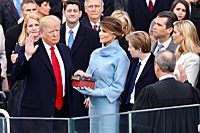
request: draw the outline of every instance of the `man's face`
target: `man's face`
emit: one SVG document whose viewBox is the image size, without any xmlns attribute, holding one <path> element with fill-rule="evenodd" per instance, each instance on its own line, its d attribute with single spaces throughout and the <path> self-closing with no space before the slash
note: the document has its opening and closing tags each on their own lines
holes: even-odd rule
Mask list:
<svg viewBox="0 0 200 133">
<path fill-rule="evenodd" d="M 168 29 L 166 25 L 167 21 L 167 18 L 163 17 L 156 17 L 155 20 L 155 25 L 153 27 L 153 33 L 156 38 L 161 39 L 159 38 L 164 38 L 170 34 L 169 31 L 169 27 Z"/>
<path fill-rule="evenodd" d="M 78 5 L 74 4 L 69 4 L 68 6 L 67 4 L 66 11 L 65 9 L 64 14 L 66 18 L 66 22 L 72 24 L 76 24 L 79 20 L 80 16 L 81 18 L 82 13 L 83 12 L 79 10 Z"/>
<path fill-rule="evenodd" d="M 140 57 L 140 50 L 135 48 L 131 45 L 130 40 L 128 44 L 129 45 L 128 50 L 133 58 L 138 57 Z"/>
<path fill-rule="evenodd" d="M 42 29 L 41 34 L 42 39 L 49 45 L 52 46 L 56 45 L 59 41 L 60 39 L 60 25 L 52 25 L 51 27 L 47 27 Z"/>
<path fill-rule="evenodd" d="M 36 14 L 38 12 L 37 7 L 38 6 L 34 3 L 26 3 L 28 4 L 24 4 L 22 8 L 22 16 L 25 17 L 29 14 L 34 13 Z"/>
<path fill-rule="evenodd" d="M 91 21 L 94 19 L 100 19 L 101 15 L 103 11 L 103 7 L 102 2 L 101 0 L 88 0 L 86 5 L 85 6 L 85 12 L 86 12 L 88 16 Z"/>
</svg>

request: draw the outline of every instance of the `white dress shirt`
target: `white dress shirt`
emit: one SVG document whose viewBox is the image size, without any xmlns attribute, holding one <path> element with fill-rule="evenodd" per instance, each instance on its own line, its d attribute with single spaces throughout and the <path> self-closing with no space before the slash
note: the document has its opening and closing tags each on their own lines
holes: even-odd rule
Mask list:
<svg viewBox="0 0 200 133">
<path fill-rule="evenodd" d="M 171 36 L 169 39 L 162 43 L 160 43 L 159 39 L 158 38 L 157 45 L 154 51 L 154 54 L 155 56 L 159 48 L 159 45 L 162 44 L 164 47 L 163 47 L 158 51 L 163 51 L 167 49 L 170 44 L 172 40 Z"/>
<path fill-rule="evenodd" d="M 76 36 L 76 35 L 78 31 L 80 24 L 80 22 L 78 22 L 76 26 L 72 29 L 69 28 L 67 25 L 67 23 L 66 23 L 66 27 L 65 36 L 66 44 L 68 47 L 68 43 L 69 35 L 70 35 L 69 32 L 70 30 L 74 31 L 73 32 L 74 41 Z"/>
<path fill-rule="evenodd" d="M 63 96 L 65 96 L 65 70 L 63 61 L 58 49 L 56 48 L 58 47 L 54 46 L 54 51 L 58 60 L 60 67 L 62 79 L 63 91 Z M 50 51 L 51 46 L 47 44 L 42 40 L 45 48 L 49 57 L 49 58 L 52 63 L 51 56 L 51 49 Z"/>
</svg>

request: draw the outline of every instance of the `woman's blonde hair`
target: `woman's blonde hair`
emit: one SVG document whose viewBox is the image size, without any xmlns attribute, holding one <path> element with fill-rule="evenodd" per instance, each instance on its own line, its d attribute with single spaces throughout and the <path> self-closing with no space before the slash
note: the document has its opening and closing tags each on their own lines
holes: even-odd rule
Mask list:
<svg viewBox="0 0 200 133">
<path fill-rule="evenodd" d="M 122 10 L 115 10 L 112 14 L 111 16 L 118 19 L 121 17 L 125 20 L 126 23 L 124 25 L 126 26 L 122 27 L 122 29 L 125 35 L 129 34 L 131 32 L 135 31 L 134 27 L 133 26 L 129 16 L 128 13 Z"/>
<path fill-rule="evenodd" d="M 179 31 L 180 35 L 184 38 L 184 43 L 177 48 L 176 53 L 176 58 L 178 59 L 184 51 L 185 52 L 190 52 L 195 54 L 200 55 L 200 44 L 196 28 L 194 24 L 189 20 L 180 20 L 182 21 L 178 21 L 174 22 L 174 26 L 176 26 L 178 31 Z"/>
<path fill-rule="evenodd" d="M 24 20 L 22 31 L 19 37 L 18 42 L 20 46 L 21 46 L 25 45 L 26 41 L 27 36 L 28 38 L 27 27 L 28 21 L 31 19 L 33 19 L 39 22 L 40 21 L 40 17 L 36 14 L 30 14 L 26 16 Z"/>
</svg>

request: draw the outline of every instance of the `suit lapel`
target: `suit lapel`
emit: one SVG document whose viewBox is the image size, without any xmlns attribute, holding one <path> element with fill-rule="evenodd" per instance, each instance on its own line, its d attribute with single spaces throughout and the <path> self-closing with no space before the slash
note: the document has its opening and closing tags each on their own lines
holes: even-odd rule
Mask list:
<svg viewBox="0 0 200 133">
<path fill-rule="evenodd" d="M 66 21 L 63 25 L 62 23 L 61 30 L 60 36 L 61 34 L 60 38 L 60 42 L 64 44 L 65 46 L 66 44 L 66 39 L 65 41 L 66 31 Z"/>
<path fill-rule="evenodd" d="M 135 68 L 137 65 L 139 61 L 139 59 L 137 58 L 133 58 L 131 61 L 130 69 L 129 70 L 129 74 L 127 78 L 127 82 L 130 83 L 131 79 L 133 73 Z"/>
<path fill-rule="evenodd" d="M 152 52 L 151 54 L 145 65 L 145 66 L 138 80 L 138 81 L 144 77 L 149 70 L 153 65 L 151 64 L 154 64 L 154 56 Z"/>
<path fill-rule="evenodd" d="M 65 72 L 65 73 L 69 73 L 68 67 L 69 68 L 67 65 L 70 63 L 67 62 L 68 60 L 66 55 L 68 54 L 64 53 L 66 51 L 62 50 L 61 44 L 58 44 L 56 45 L 62 58 L 64 66 Z"/>
<path fill-rule="evenodd" d="M 7 0 L 7 3 L 5 4 L 10 12 L 11 12 L 11 14 L 15 19 L 17 22 L 20 17 L 15 6 L 14 5 L 13 1 L 9 0 Z"/>
<path fill-rule="evenodd" d="M 143 13 L 145 13 L 142 15 L 146 15 L 144 16 L 149 17 L 149 13 L 150 15 L 148 7 L 146 3 L 146 0 L 138 0 L 138 6 L 139 6 L 142 11 L 143 9 Z M 142 12 L 141 11 L 141 13 L 142 13 Z"/>
<path fill-rule="evenodd" d="M 72 46 L 71 51 L 72 57 L 73 55 L 79 47 L 80 46 L 82 41 L 85 37 L 87 30 L 81 23 L 76 36 Z"/>
<path fill-rule="evenodd" d="M 53 70 L 52 65 L 46 50 L 43 43 L 42 42 L 41 38 L 37 43 L 38 45 L 39 43 L 39 48 L 37 49 L 38 53 L 39 56 L 42 61 L 48 69 L 52 76 L 55 78 Z"/>
</svg>

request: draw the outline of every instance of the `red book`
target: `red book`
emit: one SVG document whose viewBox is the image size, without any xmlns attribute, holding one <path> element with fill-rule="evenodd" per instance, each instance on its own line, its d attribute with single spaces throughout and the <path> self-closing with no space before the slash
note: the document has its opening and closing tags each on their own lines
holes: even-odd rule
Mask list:
<svg viewBox="0 0 200 133">
<path fill-rule="evenodd" d="M 71 78 L 72 82 L 72 86 L 77 87 L 82 87 L 95 88 L 96 86 L 95 81 L 97 80 L 95 78 L 91 77 L 76 76 L 72 76 Z"/>
</svg>

